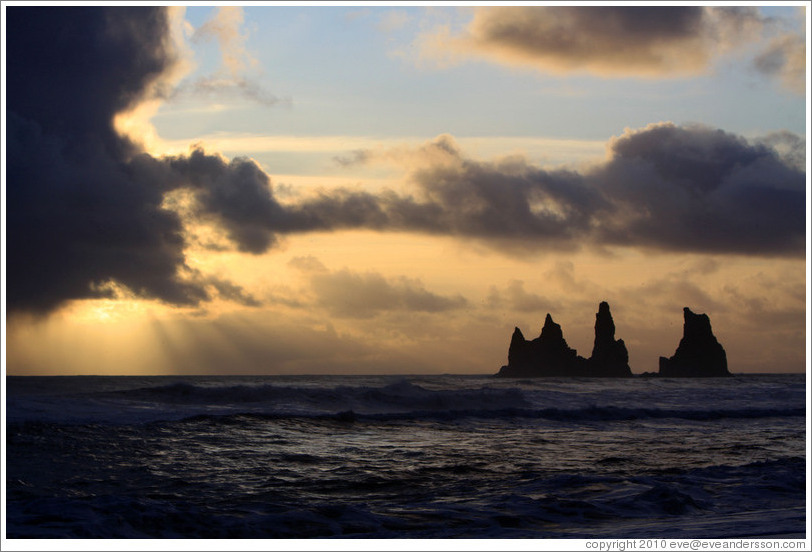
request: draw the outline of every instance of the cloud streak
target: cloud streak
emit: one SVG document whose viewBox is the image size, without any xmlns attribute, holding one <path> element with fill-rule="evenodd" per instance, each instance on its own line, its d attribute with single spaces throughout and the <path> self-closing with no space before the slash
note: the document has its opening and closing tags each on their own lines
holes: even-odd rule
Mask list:
<svg viewBox="0 0 812 552">
<path fill-rule="evenodd" d="M 557 73 L 588 72 L 609 77 L 658 77 L 691 74 L 704 71 L 713 57 L 760 31 L 764 23 L 754 8 L 708 8 L 696 6 L 664 7 L 640 6 L 586 7 L 492 7 L 476 9 L 473 18 L 464 30 L 455 34 L 446 27 L 422 36 L 419 41 L 423 56 L 446 61 L 457 61 L 470 57 L 481 57 L 509 65 L 529 66 L 547 72 Z"/>
<path fill-rule="evenodd" d="M 562 308 L 560 301 L 528 292 L 524 288 L 524 282 L 520 280 L 513 280 L 509 284 L 503 291 L 494 286 L 491 287 L 487 298 L 486 303 L 490 308 L 499 309 L 501 308 L 508 309 L 512 312 L 525 313 L 536 313 L 553 312 Z"/>
<path fill-rule="evenodd" d="M 530 7 L 476 7 L 473 17 L 463 29 L 453 32 L 449 26 L 441 26 L 419 36 L 416 42 L 421 58 L 445 65 L 472 59 L 481 59 L 510 66 L 526 67 L 553 74 L 587 74 L 615 78 L 668 78 L 706 73 L 716 60 L 729 53 L 746 51 L 748 46 L 761 43 L 760 52 L 752 59 L 752 65 L 759 73 L 776 78 L 789 91 L 801 95 L 805 93 L 806 41 L 803 33 L 788 31 L 775 32 L 785 21 L 764 17 L 753 7 L 651 6 L 534 6 Z"/>
<path fill-rule="evenodd" d="M 389 279 L 375 272 L 359 273 L 347 269 L 331 272 L 316 259 L 309 257 L 298 257 L 289 262 L 291 266 L 300 270 L 307 276 L 318 305 L 326 309 L 333 317 L 364 319 L 373 317 L 383 312 L 437 313 L 465 308 L 469 303 L 462 295 L 444 296 L 428 291 L 420 280 L 403 276 Z"/>
</svg>

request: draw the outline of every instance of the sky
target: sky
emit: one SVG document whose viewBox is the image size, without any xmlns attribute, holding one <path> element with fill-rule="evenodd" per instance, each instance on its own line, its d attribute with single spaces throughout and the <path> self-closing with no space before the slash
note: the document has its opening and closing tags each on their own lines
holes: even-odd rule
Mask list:
<svg viewBox="0 0 812 552">
<path fill-rule="evenodd" d="M 733 373 L 805 371 L 808 361 L 809 180 L 807 47 L 809 16 L 802 3 L 780 7 L 714 5 L 648 6 L 286 5 L 53 7 L 4 2 L 4 330 L 7 375 L 241 374 L 493 374 L 505 363 L 514 326 L 530 338 L 537 336 L 548 312 L 562 327 L 567 343 L 586 358 L 591 352 L 597 306 L 607 300 L 634 373 L 658 370 L 658 357 L 673 355 L 682 335 L 683 307 L 708 315 Z"/>
</svg>

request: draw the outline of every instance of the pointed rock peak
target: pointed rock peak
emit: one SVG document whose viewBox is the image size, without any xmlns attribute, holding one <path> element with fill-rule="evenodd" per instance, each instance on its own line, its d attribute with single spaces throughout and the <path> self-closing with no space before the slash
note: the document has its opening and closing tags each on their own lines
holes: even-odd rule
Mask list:
<svg viewBox="0 0 812 552">
<path fill-rule="evenodd" d="M 549 312 L 546 317 L 545 321 L 540 337 L 547 339 L 563 339 L 563 334 L 560 325 L 554 322 Z"/>
<path fill-rule="evenodd" d="M 595 332 L 596 341 L 614 341 L 615 327 L 608 303 L 604 301 L 600 303 L 598 313 L 596 313 Z"/>
<path fill-rule="evenodd" d="M 701 317 L 707 318 L 707 314 L 697 314 L 691 311 L 692 310 L 688 307 L 684 307 L 683 312 L 684 310 L 684 317 L 686 321 L 690 319 L 699 318 L 703 318 Z"/>
<path fill-rule="evenodd" d="M 684 333 L 674 354 L 671 358 L 660 357 L 660 366 L 659 375 L 666 377 L 701 377 L 730 376 L 727 366 L 726 351 L 713 335 L 709 317 L 705 314 L 695 314 L 686 306 L 684 312 Z"/>
<path fill-rule="evenodd" d="M 713 336 L 709 317 L 705 314 L 694 314 L 688 307 L 684 307 L 684 336 Z"/>
<path fill-rule="evenodd" d="M 512 343 L 517 342 L 521 342 L 526 341 L 521 330 L 517 327 L 516 326 L 512 335 L 511 342 Z"/>
</svg>

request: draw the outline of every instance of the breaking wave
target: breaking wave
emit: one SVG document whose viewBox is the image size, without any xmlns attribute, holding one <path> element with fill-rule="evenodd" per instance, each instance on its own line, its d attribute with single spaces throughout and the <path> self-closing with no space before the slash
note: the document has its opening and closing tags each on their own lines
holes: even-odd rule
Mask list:
<svg viewBox="0 0 812 552">
<path fill-rule="evenodd" d="M 429 390 L 405 380 L 381 387 L 341 386 L 328 388 L 291 387 L 276 385 L 239 385 L 224 387 L 212 387 L 181 382 L 162 386 L 113 392 L 125 399 L 184 405 L 228 406 L 238 410 L 221 415 L 195 415 L 188 418 L 218 418 L 242 416 L 275 419 L 292 417 L 330 419 L 346 421 L 448 420 L 467 417 L 486 418 L 520 418 L 545 419 L 566 422 L 617 421 L 675 418 L 695 421 L 805 416 L 805 408 L 714 408 L 708 409 L 686 408 L 636 408 L 591 405 L 575 408 L 532 408 L 539 399 L 530 397 L 531 392 L 516 388 L 488 388 L 445 390 Z M 240 406 L 256 408 L 240 410 Z"/>
<path fill-rule="evenodd" d="M 15 401 L 10 422 L 53 421 L 70 424 L 102 423 L 123 424 L 205 419 L 237 424 L 242 419 L 289 419 L 359 422 L 453 421 L 462 419 L 503 420 L 518 419 L 583 424 L 672 419 L 702 422 L 729 419 L 795 418 L 805 416 L 805 409 L 796 402 L 764 401 L 752 396 L 741 397 L 736 389 L 717 389 L 713 387 L 695 391 L 688 397 L 661 391 L 656 401 L 646 399 L 644 388 L 624 389 L 611 382 L 581 382 L 577 387 L 566 389 L 556 382 L 505 385 L 481 380 L 449 388 L 429 380 L 423 385 L 403 379 L 369 385 L 333 381 L 310 384 L 306 381 L 258 381 L 243 383 L 196 381 L 158 382 L 154 385 L 102 390 L 85 390 L 61 396 Z"/>
<path fill-rule="evenodd" d="M 328 407 L 338 404 L 346 404 L 362 410 L 374 411 L 383 408 L 442 410 L 472 408 L 484 405 L 488 408 L 504 408 L 529 405 L 520 389 L 501 389 L 483 388 L 464 390 L 429 390 L 406 381 L 401 381 L 381 387 L 355 386 L 317 387 L 292 387 L 268 384 L 258 385 L 239 385 L 223 387 L 213 387 L 180 382 L 164 386 L 113 392 L 123 398 L 130 399 L 183 404 L 232 405 L 266 403 L 311 405 Z"/>
<path fill-rule="evenodd" d="M 788 417 L 802 417 L 806 414 L 804 408 L 790 409 L 760 409 L 714 410 L 705 411 L 695 410 L 628 409 L 609 407 L 594 407 L 592 408 L 567 410 L 554 408 L 537 410 L 512 408 L 500 409 L 466 409 L 362 414 L 352 410 L 324 414 L 279 412 L 273 413 L 242 412 L 234 414 L 202 414 L 190 416 L 182 421 L 207 421 L 231 424 L 237 423 L 241 420 L 260 420 L 305 419 L 344 422 L 383 422 L 450 421 L 467 418 L 502 420 L 511 418 L 542 419 L 567 423 L 610 422 L 655 419 L 677 419 L 697 421 L 713 421 L 723 419 L 746 419 Z"/>
</svg>

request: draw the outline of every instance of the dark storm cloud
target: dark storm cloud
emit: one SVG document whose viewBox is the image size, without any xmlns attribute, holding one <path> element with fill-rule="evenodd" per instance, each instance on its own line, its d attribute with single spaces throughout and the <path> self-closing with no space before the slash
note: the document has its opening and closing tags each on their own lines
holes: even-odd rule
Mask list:
<svg viewBox="0 0 812 552">
<path fill-rule="evenodd" d="M 534 237 L 539 246 L 558 247 L 570 247 L 570 240 L 579 239 L 588 231 L 592 216 L 607 207 L 605 200 L 585 183 L 582 175 L 567 171 L 547 171 L 533 166 L 522 160 L 514 160 L 504 163 L 491 163 L 460 159 L 460 164 L 434 166 L 420 170 L 414 176 L 428 201 L 438 211 L 437 218 L 444 232 L 464 236 L 491 238 L 513 238 Z"/>
<path fill-rule="evenodd" d="M 423 37 L 424 54 L 439 56 L 486 56 L 501 63 L 529 65 L 545 71 L 568 72 L 584 70 L 610 76 L 661 76 L 702 71 L 714 55 L 737 43 L 745 36 L 760 29 L 763 23 L 755 8 L 708 8 L 697 6 L 601 6 L 579 7 L 565 6 L 533 7 L 490 7 L 477 9 L 472 21 L 462 33 L 452 36 L 442 33 Z"/>
<path fill-rule="evenodd" d="M 523 159 L 508 159 L 493 163 L 467 159 L 459 149 L 451 136 L 443 135 L 412 153 L 406 153 L 407 163 L 417 166 L 411 175 L 419 193 L 415 196 L 400 195 L 390 192 L 375 194 L 343 191 L 339 193 L 322 194 L 319 198 L 298 204 L 295 209 L 312 215 L 318 213 L 320 224 L 329 226 L 328 221 L 334 220 L 342 226 L 356 222 L 368 228 L 417 231 L 436 234 L 488 239 L 534 239 L 534 248 L 570 248 L 576 246 L 571 240 L 580 239 L 588 229 L 593 214 L 609 206 L 601 195 L 586 185 L 582 175 L 569 171 L 547 171 L 531 165 Z M 368 162 L 376 156 L 370 152 L 354 152 L 352 164 Z M 346 209 L 347 205 L 364 205 L 364 209 Z"/>
<path fill-rule="evenodd" d="M 805 172 L 798 162 L 802 139 L 787 132 L 775 133 L 754 144 L 739 136 L 699 125 L 685 126 L 663 123 L 628 132 L 610 142 L 610 159 L 586 171 L 547 170 L 515 157 L 494 163 L 467 159 L 444 135 L 414 154 L 427 160 L 411 175 L 421 194 L 416 198 L 395 195 L 359 196 L 369 207 L 357 221 L 368 227 L 409 230 L 484 239 L 500 250 L 576 249 L 585 246 L 627 246 L 669 251 L 802 256 L 805 242 Z M 351 202 L 345 194 L 339 198 L 326 196 L 314 203 L 299 204 L 298 209 L 306 211 L 316 204 L 325 225 L 330 213 L 343 213 L 335 220 L 347 223 L 343 205 Z"/>
<path fill-rule="evenodd" d="M 207 155 L 200 149 L 196 149 L 191 155 L 174 157 L 166 159 L 170 169 L 169 178 L 178 178 L 177 185 L 191 186 L 196 192 L 198 216 L 214 216 L 239 250 L 254 253 L 264 252 L 275 243 L 275 238 L 271 230 L 271 221 L 279 221 L 285 214 L 273 196 L 268 176 L 251 160 L 239 157 L 229 161 L 215 155 Z"/>
<path fill-rule="evenodd" d="M 138 102 L 147 87 L 173 64 L 166 43 L 166 20 L 164 11 L 145 8 L 118 8 L 114 11 L 95 8 L 19 7 L 7 7 L 7 90 L 8 308 L 47 311 L 68 299 L 99 295 L 91 284 L 115 279 L 138 293 L 178 304 L 193 304 L 205 297 L 203 288 L 182 282 L 178 271 L 183 265 L 183 242 L 179 217 L 161 208 L 164 190 L 160 183 L 134 181 L 126 161 L 135 151 L 134 146 L 116 135 L 112 123 L 114 114 Z"/>
<path fill-rule="evenodd" d="M 63 132 L 110 142 L 103 145 L 123 145 L 115 139 L 111 121 L 112 115 L 138 102 L 146 88 L 165 72 L 174 63 L 167 42 L 167 23 L 164 11 L 144 8 L 121 8 L 114 10 L 78 7 L 24 7 L 12 6 L 7 9 L 7 89 L 9 110 L 26 120 L 34 121 L 46 132 Z"/>
<path fill-rule="evenodd" d="M 7 7 L 7 213 L 8 307 L 10 311 L 48 312 L 67 300 L 110 295 L 106 282 L 117 281 L 141 297 L 155 298 L 175 305 L 195 305 L 210 297 L 211 284 L 185 266 L 183 224 L 177 214 L 162 207 L 166 192 L 183 184 L 182 174 L 172 174 L 172 167 L 139 152 L 136 146 L 114 132 L 113 117 L 151 94 L 161 94 L 159 78 L 174 67 L 165 9 L 148 8 L 18 7 Z M 263 239 L 251 233 L 252 218 L 238 224 L 232 218 L 244 215 L 243 200 L 226 197 L 219 186 L 231 176 L 221 174 L 202 185 L 201 204 L 231 224 L 226 226 L 243 249 L 255 249 Z M 249 303 L 249 298 L 219 282 L 220 293 Z M 228 169 L 240 175 L 252 172 L 238 163 Z M 188 161 L 188 171 L 205 162 L 197 157 Z M 252 186 L 241 182 L 240 194 Z"/>
<path fill-rule="evenodd" d="M 751 144 L 741 137 L 718 130 L 700 126 L 681 127 L 670 124 L 658 124 L 627 134 L 611 142 L 612 159 L 589 176 L 593 186 L 613 203 L 611 215 L 600 218 L 595 238 L 603 243 L 645 246 L 663 250 L 772 255 L 802 255 L 805 243 L 805 173 L 783 160 L 776 151 L 763 144 Z"/>
</svg>

